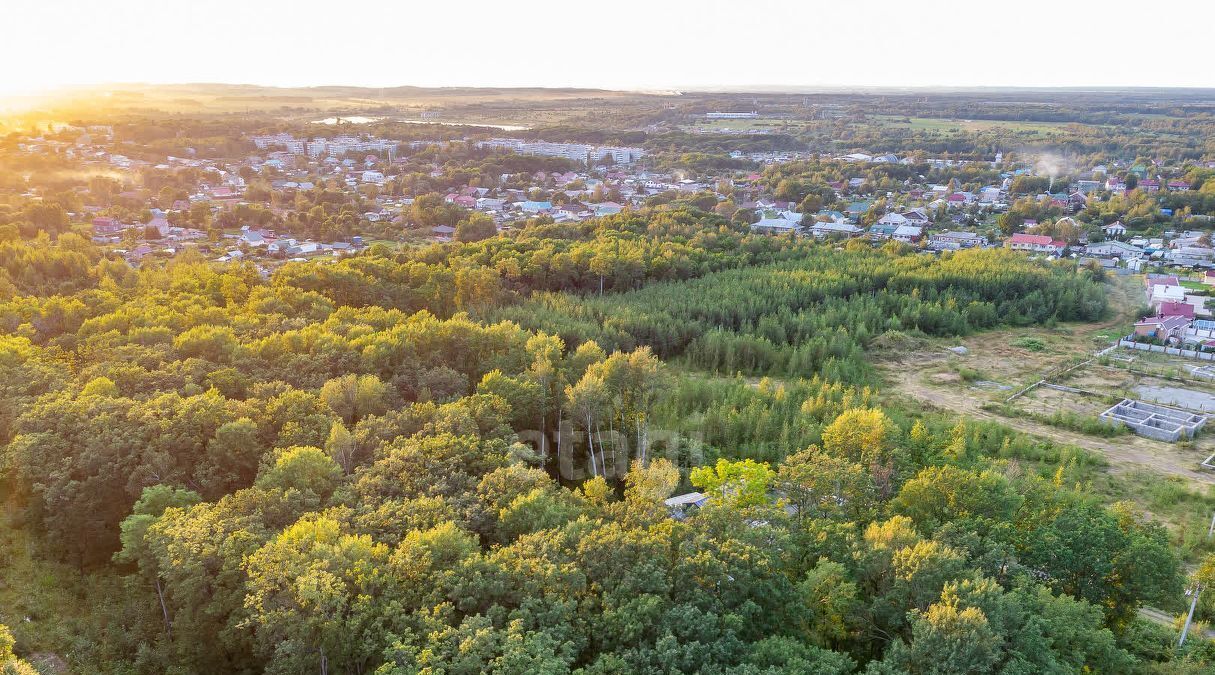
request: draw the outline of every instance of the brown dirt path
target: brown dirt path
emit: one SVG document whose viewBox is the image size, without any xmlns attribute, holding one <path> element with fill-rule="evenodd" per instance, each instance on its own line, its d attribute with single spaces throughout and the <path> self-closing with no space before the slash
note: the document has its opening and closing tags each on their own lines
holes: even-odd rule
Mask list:
<svg viewBox="0 0 1215 675">
<path fill-rule="evenodd" d="M 1100 454 L 1109 460 L 1111 473 L 1120 473 L 1140 467 L 1164 475 L 1175 475 L 1204 484 L 1215 484 L 1215 475 L 1198 467 L 1210 452 L 1192 447 L 1188 448 L 1131 435 L 1106 439 L 1062 429 L 1027 418 L 1007 417 L 983 410 L 983 404 L 1001 400 L 1014 391 L 1039 379 L 1048 369 L 1078 355 L 1091 355 L 1124 327 L 1137 318 L 1134 313 L 1144 301 L 1140 276 L 1114 277 L 1108 288 L 1113 318 L 1101 322 L 1073 325 L 1051 331 L 1043 328 L 1002 329 L 968 337 L 952 344 L 965 344 L 971 353 L 960 357 L 945 350 L 945 343 L 935 344 L 914 354 L 907 354 L 878 366 L 886 378 L 885 395 L 909 398 L 929 408 L 1000 423 L 1022 432 L 1058 443 L 1077 446 Z M 947 370 L 951 363 L 974 368 L 1009 387 L 1008 391 L 991 391 L 974 388 Z M 1034 352 L 1009 346 L 1015 338 L 1024 335 L 1038 337 L 1049 344 L 1048 352 Z"/>
<path fill-rule="evenodd" d="M 1203 452 L 1191 449 L 1187 451 L 1175 446 L 1132 435 L 1127 435 L 1106 439 L 1058 428 L 1029 419 L 1006 417 L 980 409 L 988 398 L 964 385 L 938 386 L 925 384 L 923 370 L 908 368 L 887 370 L 888 381 L 887 390 L 909 397 L 930 408 L 964 415 L 972 418 L 994 421 L 1031 435 L 1044 438 L 1057 443 L 1077 446 L 1100 454 L 1110 461 L 1110 473 L 1121 473 L 1130 468 L 1141 467 L 1161 474 L 1178 476 L 1206 484 L 1215 484 L 1215 476 L 1196 467 L 1206 457 Z"/>
</svg>

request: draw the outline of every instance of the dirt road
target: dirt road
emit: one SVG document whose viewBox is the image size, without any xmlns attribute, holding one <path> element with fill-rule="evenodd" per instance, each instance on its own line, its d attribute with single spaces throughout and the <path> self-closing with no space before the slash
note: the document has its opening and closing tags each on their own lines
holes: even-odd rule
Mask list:
<svg viewBox="0 0 1215 675">
<path fill-rule="evenodd" d="M 974 418 L 995 421 L 1028 434 L 1099 453 L 1108 459 L 1110 473 L 1121 473 L 1138 467 L 1161 474 L 1178 476 L 1204 484 L 1215 484 L 1215 473 L 1205 471 L 1198 466 L 1211 452 L 1205 448 L 1188 447 L 1155 441 L 1130 434 L 1113 438 L 1101 438 L 1048 425 L 1026 417 L 1007 417 L 983 410 L 983 404 L 1001 401 L 1009 394 L 1039 379 L 1050 369 L 1078 356 L 1089 356 L 1104 346 L 1136 318 L 1134 314 L 1144 301 L 1139 277 L 1118 277 L 1109 284 L 1111 319 L 1090 324 L 1078 324 L 1057 328 L 998 329 L 959 340 L 969 349 L 965 356 L 951 354 L 940 343 L 881 365 L 886 381 L 885 392 L 889 395 L 907 397 L 929 407 Z M 1001 382 L 1008 390 L 981 390 L 965 382 L 949 369 L 961 365 L 983 373 L 983 378 Z M 1043 346 L 1036 351 L 1015 346 L 1017 340 L 1032 337 Z"/>
<path fill-rule="evenodd" d="M 930 408 L 964 415 L 973 418 L 995 421 L 1025 433 L 1044 438 L 1057 443 L 1073 445 L 1099 453 L 1109 460 L 1111 473 L 1121 473 L 1133 467 L 1140 467 L 1165 475 L 1175 475 L 1206 484 L 1215 484 L 1215 476 L 1196 467 L 1206 457 L 1201 451 L 1193 450 L 1185 451 L 1174 445 L 1161 443 L 1133 435 L 1127 435 L 1109 439 L 1096 437 L 1055 427 L 1026 418 L 1009 418 L 980 409 L 989 399 L 981 393 L 964 385 L 938 386 L 924 383 L 924 365 L 918 368 L 896 367 L 887 369 L 888 385 L 885 389 L 911 398 Z"/>
</svg>

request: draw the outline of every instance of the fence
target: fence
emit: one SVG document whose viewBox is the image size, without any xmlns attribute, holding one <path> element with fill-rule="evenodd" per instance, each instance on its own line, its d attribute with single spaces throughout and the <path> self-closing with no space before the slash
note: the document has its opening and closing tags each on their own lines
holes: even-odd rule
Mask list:
<svg viewBox="0 0 1215 675">
<path fill-rule="evenodd" d="M 1119 346 L 1130 349 L 1160 353 L 1194 359 L 1210 361 L 1215 361 L 1215 352 L 1203 352 L 1166 346 L 1135 342 L 1130 340 L 1120 339 Z"/>
</svg>

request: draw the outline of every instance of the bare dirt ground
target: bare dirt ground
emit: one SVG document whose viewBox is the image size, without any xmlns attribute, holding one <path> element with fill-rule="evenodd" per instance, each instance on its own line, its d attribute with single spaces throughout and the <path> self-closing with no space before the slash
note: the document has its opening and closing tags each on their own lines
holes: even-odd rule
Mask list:
<svg viewBox="0 0 1215 675">
<path fill-rule="evenodd" d="M 1178 476 L 1204 484 L 1215 484 L 1215 474 L 1202 470 L 1199 465 L 1215 448 L 1215 439 L 1202 437 L 1190 444 L 1165 443 L 1129 434 L 1108 439 L 1060 428 L 1025 417 L 1009 417 L 981 409 L 985 404 L 1004 402 L 1013 392 L 1040 379 L 1047 370 L 1081 356 L 1090 356 L 1124 332 L 1134 319 L 1133 313 L 1143 302 L 1140 277 L 1116 277 L 1109 286 L 1113 318 L 1094 324 L 1074 324 L 1052 328 L 1002 329 L 951 341 L 932 340 L 924 349 L 881 364 L 888 395 L 911 398 L 928 407 L 1000 423 L 1029 434 L 1096 452 L 1108 459 L 1111 474 L 1141 468 L 1163 475 Z M 1026 403 L 1039 407 L 1059 399 L 1046 392 Z M 948 350 L 949 346 L 963 344 L 969 352 L 961 356 Z M 1081 375 L 1082 380 L 1066 382 L 1070 387 L 1090 384 L 1089 376 Z M 1095 402 L 1086 402 L 1080 411 L 1090 412 L 1100 406 Z"/>
<path fill-rule="evenodd" d="M 1110 463 L 1110 472 L 1121 473 L 1132 467 L 1142 467 L 1164 475 L 1175 475 L 1206 484 L 1215 484 L 1215 475 L 1202 470 L 1197 467 L 1210 453 L 1194 448 L 1185 449 L 1175 444 L 1169 444 L 1133 435 L 1127 435 L 1106 439 L 1062 429 L 1027 418 L 1007 417 L 983 410 L 981 406 L 991 400 L 985 392 L 963 386 L 937 386 L 925 383 L 922 372 L 910 367 L 888 374 L 889 389 L 910 397 L 931 408 L 958 413 L 972 418 L 995 421 L 1020 431 L 1058 443 L 1077 446 L 1104 455 Z"/>
</svg>

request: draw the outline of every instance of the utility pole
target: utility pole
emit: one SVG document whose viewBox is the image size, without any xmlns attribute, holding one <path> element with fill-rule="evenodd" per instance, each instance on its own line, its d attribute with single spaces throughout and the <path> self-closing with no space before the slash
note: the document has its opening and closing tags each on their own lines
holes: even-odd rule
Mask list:
<svg viewBox="0 0 1215 675">
<path fill-rule="evenodd" d="M 1208 539 L 1215 533 L 1215 514 L 1213 514 L 1211 525 L 1208 532 Z"/>
<path fill-rule="evenodd" d="M 1186 593 L 1192 595 L 1192 601 L 1179 641 L 1178 646 L 1184 645 L 1195 611 L 1197 602 L 1202 589 L 1201 584 L 1197 584 Z"/>
</svg>

